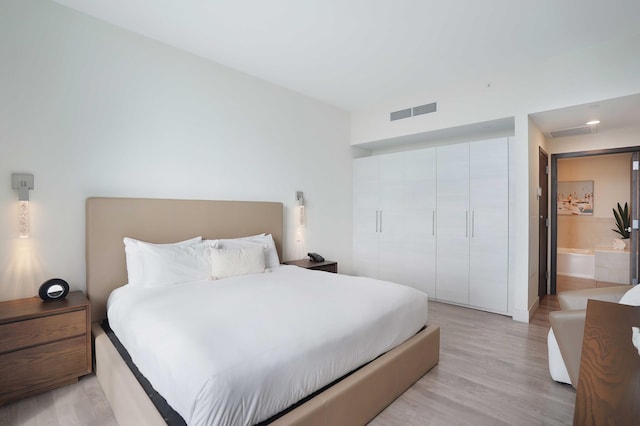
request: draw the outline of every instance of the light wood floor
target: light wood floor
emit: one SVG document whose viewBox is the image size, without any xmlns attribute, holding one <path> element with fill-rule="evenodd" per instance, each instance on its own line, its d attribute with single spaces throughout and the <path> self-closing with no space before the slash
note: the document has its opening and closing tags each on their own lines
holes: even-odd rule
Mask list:
<svg viewBox="0 0 640 426">
<path fill-rule="evenodd" d="M 95 375 L 91 374 L 80 379 L 77 383 L 60 388 L 29 398 L 25 399 L 0 407 L 0 426 L 118 426 L 113 414 Z"/>
<path fill-rule="evenodd" d="M 552 382 L 548 371 L 546 338 L 548 329 L 548 311 L 558 309 L 555 296 L 546 296 L 530 324 L 518 323 L 507 317 L 434 302 L 430 303 L 430 320 L 441 325 L 441 354 L 440 363 L 371 422 L 371 426 L 396 425 L 536 425 L 566 425 L 572 422 L 575 391 L 569 386 Z M 95 376 L 89 375 L 75 384 L 7 405 L 0 408 L 0 425 L 41 426 L 76 426 L 94 425 L 117 426 L 116 422 Z"/>
<path fill-rule="evenodd" d="M 601 287 L 607 287 L 623 285 L 623 284 L 600 281 L 597 281 L 593 279 L 578 278 L 564 275 L 558 274 L 556 280 L 556 292 L 559 293 L 563 291 L 572 290 L 592 288 Z"/>
<path fill-rule="evenodd" d="M 518 323 L 507 317 L 438 303 L 430 303 L 429 319 L 441 325 L 441 348 L 440 363 L 379 415 L 369 425 L 416 425 L 566 425 L 572 423 L 575 393 L 572 387 L 554 382 L 549 375 L 546 337 L 549 329 L 548 312 L 559 309 L 556 296 L 546 296 L 530 324 Z"/>
</svg>

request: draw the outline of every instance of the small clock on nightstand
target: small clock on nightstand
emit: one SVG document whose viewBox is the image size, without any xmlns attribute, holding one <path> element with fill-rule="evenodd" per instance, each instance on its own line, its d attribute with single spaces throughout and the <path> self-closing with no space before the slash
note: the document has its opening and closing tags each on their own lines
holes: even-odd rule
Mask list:
<svg viewBox="0 0 640 426">
<path fill-rule="evenodd" d="M 283 262 L 283 264 L 296 266 L 307 269 L 324 271 L 333 273 L 337 273 L 337 262 L 331 261 L 326 260 L 322 262 L 314 262 L 308 259 L 302 259 L 298 260 L 294 260 L 288 261 Z"/>
</svg>

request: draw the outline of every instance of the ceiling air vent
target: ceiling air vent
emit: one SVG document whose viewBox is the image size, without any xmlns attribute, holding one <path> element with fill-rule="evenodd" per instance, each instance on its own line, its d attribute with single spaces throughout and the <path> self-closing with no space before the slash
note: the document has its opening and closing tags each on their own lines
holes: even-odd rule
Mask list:
<svg viewBox="0 0 640 426">
<path fill-rule="evenodd" d="M 390 113 L 390 121 L 408 118 L 414 116 L 422 115 L 435 112 L 437 111 L 437 102 L 427 104 L 413 107 L 393 112 Z"/>
<path fill-rule="evenodd" d="M 393 112 L 390 113 L 390 120 L 393 121 L 401 119 L 408 118 L 412 116 L 412 108 L 402 110 Z"/>
<path fill-rule="evenodd" d="M 555 130 L 550 132 L 550 136 L 553 138 L 559 138 L 564 137 L 590 134 L 595 132 L 594 126 L 581 126 L 577 127 Z"/>
<path fill-rule="evenodd" d="M 432 103 L 419 106 L 413 107 L 413 116 L 421 115 L 429 113 L 436 112 L 437 110 L 437 104 L 438 103 L 434 102 Z"/>
</svg>

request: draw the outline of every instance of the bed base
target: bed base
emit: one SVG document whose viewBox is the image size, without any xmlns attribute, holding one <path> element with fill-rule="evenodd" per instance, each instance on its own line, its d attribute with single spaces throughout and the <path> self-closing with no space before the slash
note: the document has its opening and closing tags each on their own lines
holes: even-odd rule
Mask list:
<svg viewBox="0 0 640 426">
<path fill-rule="evenodd" d="M 94 371 L 120 425 L 165 425 L 165 422 L 98 322 L 106 318 L 106 304 L 109 294 L 128 280 L 122 239 L 126 236 L 156 243 L 180 241 L 198 235 L 208 238 L 232 238 L 265 232 L 273 235 L 280 258 L 282 258 L 283 218 L 283 204 L 275 202 L 141 199 L 131 198 L 88 198 L 86 206 L 86 248 L 87 292 L 91 306 L 95 362 Z M 433 323 L 401 345 L 378 358 L 357 371 L 274 421 L 273 425 L 335 426 L 365 424 L 374 417 L 430 369 L 439 361 L 440 328 Z"/>
<path fill-rule="evenodd" d="M 364 425 L 373 418 L 434 366 L 439 362 L 440 329 L 438 325 L 431 324 L 401 345 L 386 353 L 326 390 L 274 421 L 273 426 L 341 426 Z M 165 426 L 165 422 L 99 323 L 92 323 L 92 332 L 94 343 L 95 364 L 94 371 L 117 420 L 120 425 Z"/>
</svg>

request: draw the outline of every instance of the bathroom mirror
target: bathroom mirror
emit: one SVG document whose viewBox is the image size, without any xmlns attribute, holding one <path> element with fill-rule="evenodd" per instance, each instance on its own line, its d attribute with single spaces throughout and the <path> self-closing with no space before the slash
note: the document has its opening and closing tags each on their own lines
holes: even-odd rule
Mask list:
<svg viewBox="0 0 640 426">
<path fill-rule="evenodd" d="M 584 215 L 593 216 L 594 198 L 594 181 L 576 181 L 558 182 L 557 211 L 557 215 Z"/>
</svg>

